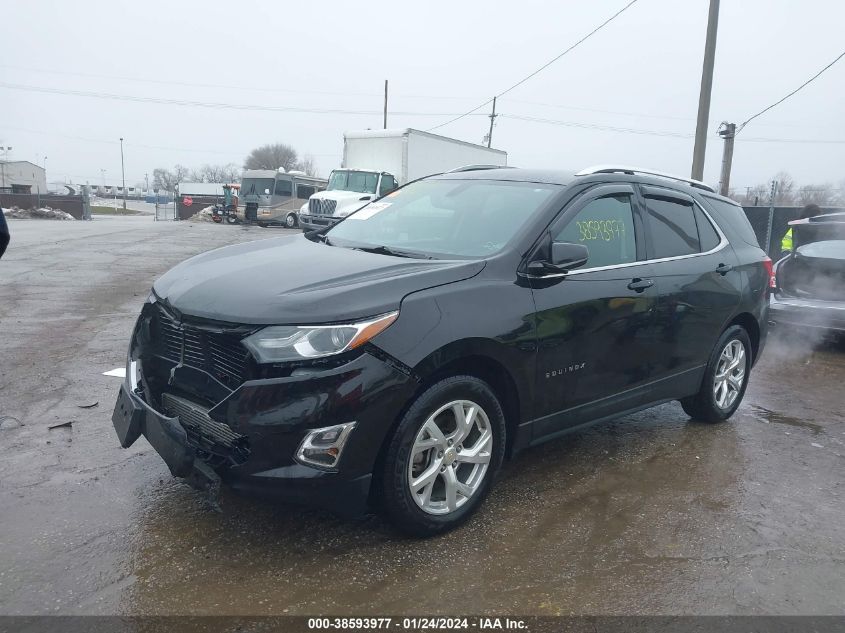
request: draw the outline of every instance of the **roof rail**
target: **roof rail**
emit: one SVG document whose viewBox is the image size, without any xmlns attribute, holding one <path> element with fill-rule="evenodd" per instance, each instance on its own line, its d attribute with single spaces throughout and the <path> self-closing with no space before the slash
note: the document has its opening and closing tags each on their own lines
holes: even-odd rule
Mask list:
<svg viewBox="0 0 845 633">
<path fill-rule="evenodd" d="M 653 170 L 634 167 L 630 166 L 610 165 L 597 165 L 583 169 L 575 174 L 577 176 L 583 176 L 604 173 L 616 173 L 639 174 L 655 176 L 689 184 L 694 187 L 705 190 L 712 193 L 716 193 L 715 189 L 701 181 Z"/>
<path fill-rule="evenodd" d="M 474 171 L 478 171 L 496 169 L 500 169 L 513 168 L 506 165 L 482 164 L 471 164 L 452 169 L 443 173 L 456 173 Z"/>
</svg>

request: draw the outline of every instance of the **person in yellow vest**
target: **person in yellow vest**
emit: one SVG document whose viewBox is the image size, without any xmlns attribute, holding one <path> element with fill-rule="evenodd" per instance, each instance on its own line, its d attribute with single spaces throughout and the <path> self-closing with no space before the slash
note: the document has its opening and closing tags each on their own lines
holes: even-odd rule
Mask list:
<svg viewBox="0 0 845 633">
<path fill-rule="evenodd" d="M 793 231 L 792 227 L 789 227 L 781 242 L 781 255 L 785 254 L 788 250 L 790 252 L 794 250 L 793 239 Z M 808 204 L 803 207 L 798 219 L 804 219 L 816 216 L 821 214 L 821 210 L 819 206 L 815 204 Z"/>
</svg>

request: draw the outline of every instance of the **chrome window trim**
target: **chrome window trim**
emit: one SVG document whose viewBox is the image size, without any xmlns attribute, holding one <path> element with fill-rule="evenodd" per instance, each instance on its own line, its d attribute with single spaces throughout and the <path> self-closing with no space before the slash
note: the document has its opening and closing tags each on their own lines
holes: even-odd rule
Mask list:
<svg viewBox="0 0 845 633">
<path fill-rule="evenodd" d="M 523 277 L 533 279 L 549 279 L 602 271 L 636 267 L 637 266 L 681 260 L 710 255 L 714 254 L 722 250 L 729 245 L 729 242 L 718 224 L 707 211 L 704 207 L 694 200 L 692 200 L 693 204 L 703 213 L 716 231 L 721 241 L 713 248 L 705 252 L 694 253 L 683 255 L 660 258 L 641 260 L 612 265 L 572 270 L 570 272 L 539 276 L 526 273 L 517 273 Z"/>
</svg>

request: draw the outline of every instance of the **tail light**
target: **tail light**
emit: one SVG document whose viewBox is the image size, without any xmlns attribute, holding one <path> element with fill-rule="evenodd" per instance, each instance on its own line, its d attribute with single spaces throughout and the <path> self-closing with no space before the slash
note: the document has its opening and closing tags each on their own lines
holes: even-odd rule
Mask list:
<svg viewBox="0 0 845 633">
<path fill-rule="evenodd" d="M 768 289 L 773 290 L 777 288 L 777 282 L 772 259 L 768 257 L 764 257 L 763 263 L 768 279 Z"/>
</svg>

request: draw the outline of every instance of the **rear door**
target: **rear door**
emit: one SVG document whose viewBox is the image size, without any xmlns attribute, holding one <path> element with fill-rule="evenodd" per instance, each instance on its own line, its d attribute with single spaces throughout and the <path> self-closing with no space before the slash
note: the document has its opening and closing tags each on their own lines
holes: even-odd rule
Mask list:
<svg viewBox="0 0 845 633">
<path fill-rule="evenodd" d="M 535 440 L 575 425 L 636 406 L 644 400 L 644 389 L 650 378 L 654 310 L 657 300 L 651 266 L 645 262 L 645 248 L 641 221 L 634 189 L 631 185 L 601 185 L 590 190 L 571 204 L 550 228 L 553 240 L 587 245 L 590 257 L 585 265 L 561 277 L 535 280 L 532 285 L 536 308 L 536 328 L 539 346 L 538 353 Z"/>
<path fill-rule="evenodd" d="M 656 316 L 657 335 L 655 361 L 652 370 L 656 399 L 676 397 L 697 391 L 707 360 L 718 337 L 741 301 L 742 283 L 735 254 L 725 237 L 707 213 L 690 196 L 672 189 L 656 186 L 640 186 L 643 200 L 648 258 L 652 263 L 654 276 L 660 295 Z"/>
</svg>

